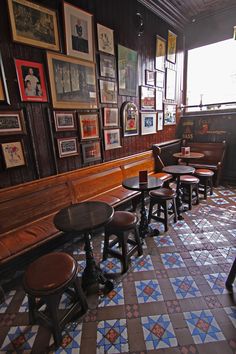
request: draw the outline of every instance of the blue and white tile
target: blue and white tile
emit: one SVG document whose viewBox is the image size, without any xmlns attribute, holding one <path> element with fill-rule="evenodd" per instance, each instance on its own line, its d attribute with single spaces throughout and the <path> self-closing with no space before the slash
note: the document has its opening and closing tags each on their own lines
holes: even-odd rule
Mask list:
<svg viewBox="0 0 236 354">
<path fill-rule="evenodd" d="M 125 319 L 121 319 L 117 320 L 111 320 L 98 322 L 97 329 L 97 354 L 103 354 L 101 353 L 112 354 L 125 352 L 129 352 L 128 340 L 127 329 L 127 324 Z"/>
<path fill-rule="evenodd" d="M 233 191 L 225 189 L 226 190 L 223 190 L 219 191 L 220 194 L 224 196 L 231 196 L 235 194 Z"/>
<path fill-rule="evenodd" d="M 28 306 L 28 297 L 26 294 L 22 302 L 18 311 L 21 313 L 27 312 L 29 311 Z"/>
<path fill-rule="evenodd" d="M 214 258 L 213 256 L 209 251 L 205 250 L 200 250 L 202 251 L 190 251 L 190 254 L 194 261 L 195 261 L 196 265 L 200 266 L 205 265 L 217 264 L 217 262 Z"/>
<path fill-rule="evenodd" d="M 211 200 L 213 201 L 213 202 L 218 205 L 222 205 L 229 204 L 229 203 L 226 199 L 222 198 L 216 198 Z"/>
<path fill-rule="evenodd" d="M 147 280 L 135 281 L 135 286 L 138 303 L 143 304 L 143 303 L 147 303 L 159 301 L 163 301 L 163 298 L 161 290 L 158 282 L 155 278 L 151 280 Z"/>
<path fill-rule="evenodd" d="M 186 266 L 182 258 L 179 253 L 163 253 L 165 254 L 161 254 L 162 261 L 166 269 L 171 269 L 175 268 L 186 267 Z"/>
<path fill-rule="evenodd" d="M 147 271 L 151 271 L 154 270 L 153 264 L 150 255 L 148 255 L 141 258 L 142 259 L 137 259 L 134 261 L 135 267 L 133 268 L 133 272 Z"/>
<path fill-rule="evenodd" d="M 153 237 L 153 239 L 155 243 L 158 247 L 162 247 L 175 246 L 175 245 L 171 237 L 171 236 L 166 235 L 164 236 L 157 236 Z"/>
<path fill-rule="evenodd" d="M 77 323 L 74 325 L 66 328 L 62 333 L 62 341 L 61 345 L 55 352 L 55 354 L 72 354 L 79 353 L 80 351 L 81 340 L 82 332 L 82 323 Z M 53 338 L 51 337 L 50 345 L 53 344 Z"/>
<path fill-rule="evenodd" d="M 191 230 L 189 226 L 185 221 L 181 220 L 177 221 L 174 225 L 175 232 L 176 231 L 183 230 L 191 232 Z"/>
<path fill-rule="evenodd" d="M 11 291 L 5 294 L 5 298 L 4 302 L 0 304 L 0 312 L 1 314 L 5 313 L 13 298 L 16 292 L 15 290 L 11 290 Z"/>
<path fill-rule="evenodd" d="M 210 242 L 214 243 L 223 242 L 227 242 L 227 240 L 222 233 L 218 231 L 213 231 L 215 232 L 207 232 L 203 233 L 203 236 Z"/>
<path fill-rule="evenodd" d="M 119 260 L 115 258 L 108 258 L 100 263 L 100 268 L 106 273 L 116 274 L 117 273 L 121 273 L 122 269 L 122 265 L 120 261 L 121 260 Z"/>
<path fill-rule="evenodd" d="M 229 199 L 235 203 L 236 203 L 236 197 L 229 197 Z"/>
<path fill-rule="evenodd" d="M 204 275 L 205 278 L 211 288 L 214 293 L 214 294 L 218 295 L 223 294 L 227 294 L 228 292 L 225 287 L 225 282 L 227 278 L 227 277 L 226 273 L 213 273 L 215 274 L 210 274 Z"/>
<path fill-rule="evenodd" d="M 77 260 L 78 268 L 78 277 L 81 277 L 84 270 L 86 266 L 86 261 L 84 260 Z"/>
<path fill-rule="evenodd" d="M 2 349 L 4 353 L 13 353 L 11 352 L 18 353 L 30 353 L 34 343 L 39 327 L 40 326 L 14 326 L 16 327 L 11 327 L 8 332 L 7 336 L 6 336 L 2 345 Z"/>
<path fill-rule="evenodd" d="M 236 306 L 230 306 L 232 307 L 228 307 L 224 308 L 224 309 L 228 316 L 235 328 L 236 328 Z"/>
<path fill-rule="evenodd" d="M 219 248 L 218 251 L 225 260 L 225 261 L 229 263 L 233 262 L 236 256 L 236 247 L 225 247 L 223 248 Z"/>
<path fill-rule="evenodd" d="M 200 228 L 202 230 L 210 228 L 213 228 L 214 227 L 208 220 L 204 219 L 194 219 L 196 220 L 192 220 L 196 227 Z"/>
<path fill-rule="evenodd" d="M 178 234 L 179 239 L 180 238 L 184 245 L 202 244 L 200 243 L 202 243 L 198 236 L 197 235 L 197 234 L 192 233 L 189 233 L 185 234 Z"/>
<path fill-rule="evenodd" d="M 194 280 L 191 276 L 186 276 L 182 277 L 169 278 L 170 281 L 177 298 L 178 299 L 182 299 L 195 297 L 199 297 L 202 295 L 201 294 Z"/>
<path fill-rule="evenodd" d="M 236 238 L 236 229 L 231 229 L 233 230 L 227 230 L 232 236 Z"/>
<path fill-rule="evenodd" d="M 100 302 L 99 307 L 111 306 L 124 305 L 124 294 L 122 285 L 120 285 L 116 287 L 103 298 L 101 304 Z"/>
</svg>

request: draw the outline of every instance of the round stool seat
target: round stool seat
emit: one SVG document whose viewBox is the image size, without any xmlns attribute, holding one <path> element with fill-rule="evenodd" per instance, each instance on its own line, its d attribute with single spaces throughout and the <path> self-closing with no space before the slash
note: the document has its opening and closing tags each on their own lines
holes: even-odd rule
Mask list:
<svg viewBox="0 0 236 354">
<path fill-rule="evenodd" d="M 194 174 L 200 177 L 210 177 L 214 175 L 214 172 L 208 169 L 196 169 Z"/>
<path fill-rule="evenodd" d="M 190 184 L 199 183 L 199 179 L 197 177 L 190 175 L 182 175 L 184 176 L 180 176 L 180 182 L 187 184 Z"/>
<path fill-rule="evenodd" d="M 165 199 L 163 200 L 171 199 L 176 196 L 175 190 L 174 192 L 173 190 L 166 188 L 159 188 L 161 189 L 154 190 L 149 193 L 150 197 L 158 198 Z"/>
<path fill-rule="evenodd" d="M 114 214 L 113 218 L 110 223 L 105 228 L 117 230 L 123 230 L 121 231 L 127 230 L 133 227 L 138 221 L 137 215 L 127 211 L 115 211 Z"/>
</svg>

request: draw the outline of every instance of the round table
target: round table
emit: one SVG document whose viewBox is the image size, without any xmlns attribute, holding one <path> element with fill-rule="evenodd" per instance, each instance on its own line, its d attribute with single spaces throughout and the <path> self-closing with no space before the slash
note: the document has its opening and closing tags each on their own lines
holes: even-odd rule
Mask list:
<svg viewBox="0 0 236 354">
<path fill-rule="evenodd" d="M 188 154 L 182 154 L 181 152 L 179 153 L 175 153 L 172 155 L 176 158 L 179 158 L 187 162 L 185 163 L 188 165 L 191 160 L 203 158 L 205 155 L 202 153 L 195 152 L 191 152 Z"/>
<path fill-rule="evenodd" d="M 86 259 L 86 266 L 82 275 L 82 286 L 84 290 L 86 290 L 95 284 L 99 285 L 100 284 L 104 285 L 104 291 L 111 291 L 113 288 L 113 283 L 105 277 L 100 268 L 95 262 L 91 245 L 92 232 L 108 223 L 112 219 L 114 212 L 113 207 L 106 203 L 97 201 L 88 201 L 72 205 L 63 209 L 56 214 L 54 218 L 54 225 L 60 230 L 64 232 L 77 232 L 80 234 L 84 234 Z"/>
</svg>

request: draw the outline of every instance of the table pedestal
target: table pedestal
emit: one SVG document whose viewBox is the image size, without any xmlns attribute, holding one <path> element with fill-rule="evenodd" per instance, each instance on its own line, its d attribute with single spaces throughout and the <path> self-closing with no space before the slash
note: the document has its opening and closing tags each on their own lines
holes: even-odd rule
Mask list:
<svg viewBox="0 0 236 354">
<path fill-rule="evenodd" d="M 145 236 L 149 233 L 149 229 L 147 215 L 145 205 L 145 193 L 143 190 L 141 193 L 141 208 L 140 213 L 141 217 L 139 227 L 139 234 L 141 238 L 145 238 Z"/>
<path fill-rule="evenodd" d="M 177 210 L 178 220 L 182 220 L 184 219 L 182 215 L 183 210 L 183 206 L 182 197 L 183 193 L 180 187 L 180 176 L 177 176 L 177 180 L 176 193 L 176 206 Z"/>
</svg>

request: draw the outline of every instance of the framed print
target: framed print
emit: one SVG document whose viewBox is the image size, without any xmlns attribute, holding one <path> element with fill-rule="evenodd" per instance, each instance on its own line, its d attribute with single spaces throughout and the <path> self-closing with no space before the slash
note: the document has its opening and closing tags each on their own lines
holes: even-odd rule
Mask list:
<svg viewBox="0 0 236 354">
<path fill-rule="evenodd" d="M 161 90 L 156 89 L 156 105 L 155 107 L 157 111 L 162 110 L 163 110 L 163 91 Z"/>
<path fill-rule="evenodd" d="M 23 115 L 23 111 L 1 111 L 0 114 L 0 135 L 11 135 L 24 134 L 26 133 L 25 129 L 25 125 Z"/>
<path fill-rule="evenodd" d="M 163 112 L 157 112 L 157 131 L 159 131 L 163 130 Z"/>
<path fill-rule="evenodd" d="M 141 135 L 153 134 L 156 133 L 156 112 L 142 112 L 141 115 Z"/>
<path fill-rule="evenodd" d="M 137 96 L 137 84 L 138 62 L 138 53 L 135 51 L 118 44 L 118 75 L 119 93 L 120 95 L 133 96 Z"/>
<path fill-rule="evenodd" d="M 66 157 L 77 155 L 78 155 L 78 139 L 73 137 L 69 138 L 58 138 L 57 140 L 59 157 L 61 158 Z"/>
<path fill-rule="evenodd" d="M 165 104 L 164 107 L 164 125 L 175 125 L 176 123 L 176 105 L 174 104 Z"/>
<path fill-rule="evenodd" d="M 147 70 L 146 68 L 145 73 L 145 83 L 146 85 L 155 86 L 155 72 L 150 70 Z"/>
<path fill-rule="evenodd" d="M 139 114 L 137 106 L 133 102 L 127 101 L 129 102 L 124 102 L 121 108 L 121 112 L 123 129 L 123 134 L 124 136 L 137 135 L 139 134 Z"/>
<path fill-rule="evenodd" d="M 64 18 L 65 32 L 66 52 L 68 55 L 82 59 L 90 61 L 94 61 L 94 46 L 93 37 L 92 22 L 93 18 L 92 14 L 88 13 L 81 9 L 68 3 L 64 2 Z"/>
<path fill-rule="evenodd" d="M 86 163 L 92 162 L 96 161 L 101 160 L 101 151 L 100 142 L 98 139 L 97 141 L 93 141 L 84 143 L 82 145 L 82 150 L 83 162 Z"/>
<path fill-rule="evenodd" d="M 175 100 L 176 84 L 176 71 L 168 68 L 166 70 L 166 99 Z"/>
<path fill-rule="evenodd" d="M 53 107 L 61 109 L 90 109 L 97 108 L 97 95 L 96 88 L 95 67 L 94 63 L 73 58 L 56 53 L 48 52 L 47 57 L 49 75 Z"/>
<path fill-rule="evenodd" d="M 80 114 L 79 117 L 80 128 L 81 138 L 83 140 L 90 139 L 99 138 L 99 133 L 98 114 L 96 113 L 92 113 L 90 114 Z"/>
<path fill-rule="evenodd" d="M 55 126 L 55 130 L 58 132 L 63 131 L 72 131 L 76 130 L 76 118 L 75 120 L 76 115 L 75 111 L 54 111 L 53 113 Z"/>
<path fill-rule="evenodd" d="M 100 95 L 101 103 L 117 103 L 117 86 L 116 82 L 105 80 L 99 80 L 100 90 Z"/>
<path fill-rule="evenodd" d="M 104 130 L 104 138 L 105 150 L 109 150 L 122 147 L 121 146 L 120 137 L 120 129 L 109 129 Z"/>
<path fill-rule="evenodd" d="M 15 167 L 22 166 L 26 165 L 23 147 L 23 145 L 21 141 L 16 141 L 14 142 L 2 143 L 1 146 L 4 159 L 5 166 L 7 169 Z"/>
<path fill-rule="evenodd" d="M 115 57 L 113 56 L 108 55 L 104 54 L 100 54 L 100 75 L 103 77 L 111 78 L 115 79 L 116 77 L 116 70 Z"/>
<path fill-rule="evenodd" d="M 176 51 L 177 35 L 170 31 L 168 31 L 168 39 L 167 56 L 167 60 L 173 63 L 176 63 Z"/>
<path fill-rule="evenodd" d="M 1 53 L 0 51 L 0 103 L 5 103 L 10 104 L 10 101 L 7 87 L 5 74 L 3 64 Z"/>
<path fill-rule="evenodd" d="M 156 71 L 156 86 L 160 88 L 164 88 L 165 82 L 165 73 L 161 71 Z"/>
<path fill-rule="evenodd" d="M 154 110 L 155 108 L 155 89 L 153 88 L 148 87 L 144 86 L 140 86 L 140 93 L 141 105 L 141 109 L 146 110 Z"/>
<path fill-rule="evenodd" d="M 118 112 L 118 108 L 113 108 L 105 107 L 103 113 L 104 111 L 104 127 L 118 127 L 119 123 Z"/>
<path fill-rule="evenodd" d="M 114 55 L 115 54 L 114 47 L 114 31 L 111 29 L 104 26 L 100 24 L 97 24 L 97 32 L 98 46 L 98 50 L 104 52 L 108 54 Z"/>
<path fill-rule="evenodd" d="M 8 0 L 8 5 L 11 25 L 13 40 L 21 43 L 39 47 L 52 50 L 59 51 L 60 47 L 59 44 L 59 40 L 57 20 L 56 12 L 43 6 L 34 3 L 26 0 Z"/>
<path fill-rule="evenodd" d="M 166 47 L 166 40 L 158 36 L 156 36 L 156 52 L 155 63 L 155 67 L 156 69 L 161 71 L 165 71 L 165 65 Z"/>
<path fill-rule="evenodd" d="M 23 101 L 29 101 L 46 102 L 48 101 L 46 89 L 45 78 L 44 72 L 42 64 L 36 62 L 32 62 L 23 60 L 15 59 L 15 63 L 20 93 L 21 99 Z"/>
</svg>

